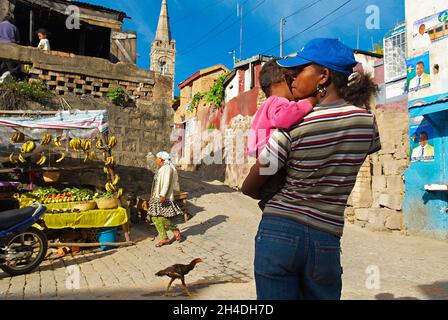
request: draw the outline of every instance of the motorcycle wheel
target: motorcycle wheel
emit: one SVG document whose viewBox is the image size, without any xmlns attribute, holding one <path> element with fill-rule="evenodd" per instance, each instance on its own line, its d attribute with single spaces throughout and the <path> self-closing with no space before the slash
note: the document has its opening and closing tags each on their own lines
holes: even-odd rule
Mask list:
<svg viewBox="0 0 448 320">
<path fill-rule="evenodd" d="M 12 276 L 23 275 L 31 272 L 39 266 L 46 256 L 48 247 L 48 242 L 44 233 L 37 229 L 32 228 L 24 232 L 13 237 L 8 241 L 7 246 L 13 248 L 21 252 L 21 250 L 25 250 L 29 252 L 29 257 L 16 259 L 7 261 L 0 265 L 0 269 Z"/>
</svg>

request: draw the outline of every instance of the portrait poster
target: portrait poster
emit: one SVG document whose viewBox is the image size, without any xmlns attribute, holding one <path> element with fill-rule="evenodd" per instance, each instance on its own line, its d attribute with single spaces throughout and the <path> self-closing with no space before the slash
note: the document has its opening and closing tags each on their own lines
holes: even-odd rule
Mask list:
<svg viewBox="0 0 448 320">
<path fill-rule="evenodd" d="M 413 37 L 412 44 L 413 50 L 428 50 L 432 43 L 448 38 L 448 10 L 445 10 L 432 15 L 421 19 L 414 22 L 412 35 Z"/>
<path fill-rule="evenodd" d="M 417 92 L 425 89 L 431 87 L 431 74 L 430 57 L 429 52 L 427 52 L 420 56 L 408 59 L 407 59 L 406 63 L 407 69 L 407 85 L 409 92 Z"/>
<path fill-rule="evenodd" d="M 435 158 L 435 150 L 433 142 L 434 136 L 434 130 L 430 123 L 422 116 L 417 116 L 419 117 L 411 118 L 410 129 L 410 135 L 411 139 L 410 143 L 411 151 L 410 149 L 411 158 L 411 162 L 433 162 Z"/>
</svg>

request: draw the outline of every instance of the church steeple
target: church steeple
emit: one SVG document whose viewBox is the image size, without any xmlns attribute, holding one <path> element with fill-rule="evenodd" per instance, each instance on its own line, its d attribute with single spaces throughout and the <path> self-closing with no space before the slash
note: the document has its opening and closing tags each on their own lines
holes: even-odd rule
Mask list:
<svg viewBox="0 0 448 320">
<path fill-rule="evenodd" d="M 162 3 L 156 33 L 154 41 L 151 46 L 151 52 L 150 56 L 151 64 L 151 70 L 174 78 L 175 70 L 175 66 L 176 44 L 174 40 L 172 40 L 170 27 L 167 0 L 162 0 Z"/>
<path fill-rule="evenodd" d="M 162 4 L 160 12 L 158 24 L 156 33 L 155 40 L 165 41 L 166 42 L 170 42 L 171 40 L 171 33 L 170 29 L 168 11 L 167 4 L 166 0 L 162 0 Z"/>
</svg>

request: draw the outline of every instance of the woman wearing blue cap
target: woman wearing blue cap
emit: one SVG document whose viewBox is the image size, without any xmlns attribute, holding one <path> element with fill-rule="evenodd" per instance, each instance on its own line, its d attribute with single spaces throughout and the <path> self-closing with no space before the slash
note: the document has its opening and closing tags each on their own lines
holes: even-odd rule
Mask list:
<svg viewBox="0 0 448 320">
<path fill-rule="evenodd" d="M 378 89 L 369 75 L 353 71 L 357 63 L 352 50 L 337 40 L 319 38 L 311 41 L 294 57 L 278 61 L 281 66 L 295 69 L 297 74 L 290 82 L 294 98 L 298 100 L 314 97 L 319 101 L 312 112 L 299 124 L 289 130 L 276 130 L 243 185 L 243 193 L 259 200 L 259 190 L 269 177 L 285 166 L 287 170 L 287 181 L 283 188 L 267 203 L 256 239 L 255 258 L 255 275 L 258 300 L 340 299 L 342 288 L 342 269 L 340 257 L 340 240 L 343 233 L 345 208 L 360 168 L 368 155 L 379 150 L 381 146 L 374 116 L 367 109 Z"/>
</svg>

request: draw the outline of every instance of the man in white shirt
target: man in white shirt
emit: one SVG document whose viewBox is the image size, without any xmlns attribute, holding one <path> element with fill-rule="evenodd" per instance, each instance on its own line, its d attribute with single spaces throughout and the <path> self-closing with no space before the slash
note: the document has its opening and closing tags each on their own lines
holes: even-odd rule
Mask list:
<svg viewBox="0 0 448 320">
<path fill-rule="evenodd" d="M 415 36 L 413 41 L 414 49 L 415 50 L 427 48 L 431 45 L 431 41 L 430 37 L 426 32 L 426 26 L 427 25 L 423 24 L 419 27 L 419 33 Z"/>
<path fill-rule="evenodd" d="M 425 162 L 434 160 L 435 150 L 434 152 L 434 147 L 428 144 L 428 133 L 424 131 L 423 130 L 420 134 L 420 146 L 419 146 L 415 148 L 414 149 L 412 153 L 411 160 L 413 162 L 421 161 Z"/>
<path fill-rule="evenodd" d="M 428 87 L 431 83 L 431 79 L 430 75 L 424 72 L 425 71 L 425 67 L 424 62 L 421 61 L 417 63 L 416 68 L 416 76 L 412 79 L 411 80 L 409 86 L 409 91 L 419 91 L 420 89 Z"/>
</svg>

